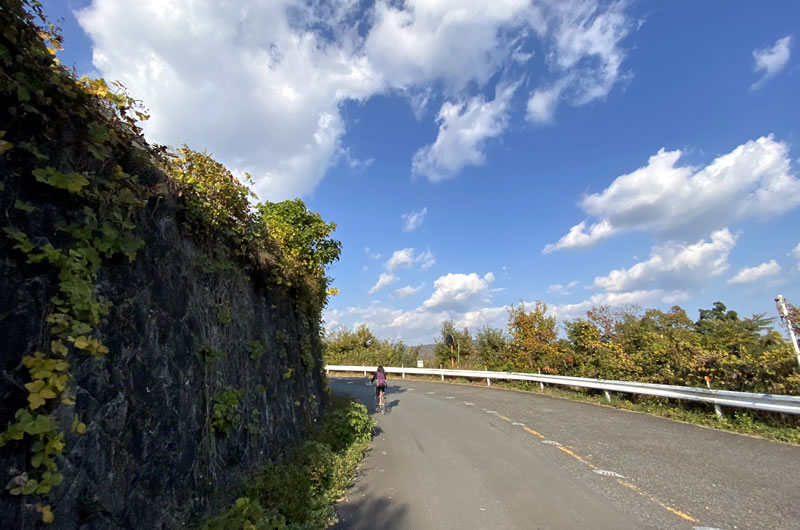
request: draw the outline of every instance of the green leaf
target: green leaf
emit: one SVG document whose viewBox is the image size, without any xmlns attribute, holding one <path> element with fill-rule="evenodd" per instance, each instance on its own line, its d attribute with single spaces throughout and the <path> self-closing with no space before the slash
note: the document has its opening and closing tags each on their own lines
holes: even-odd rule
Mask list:
<svg viewBox="0 0 800 530">
<path fill-rule="evenodd" d="M 34 493 L 39 485 L 38 481 L 34 479 L 29 479 L 25 484 L 23 488 L 22 495 L 28 495 Z"/>
<path fill-rule="evenodd" d="M 32 172 L 37 181 L 45 183 L 57 188 L 64 189 L 73 193 L 78 192 L 90 183 L 88 179 L 79 173 L 74 172 L 67 174 L 58 171 L 52 167 L 43 168 L 37 169 Z"/>
<path fill-rule="evenodd" d="M 19 144 L 18 143 L 18 147 L 27 151 L 40 161 L 46 161 L 49 157 L 41 152 L 35 145 L 29 142 L 23 142 Z"/>
<path fill-rule="evenodd" d="M 36 207 L 29 203 L 24 201 L 18 200 L 16 200 L 14 204 L 14 208 L 20 210 L 30 213 L 34 211 Z"/>
</svg>

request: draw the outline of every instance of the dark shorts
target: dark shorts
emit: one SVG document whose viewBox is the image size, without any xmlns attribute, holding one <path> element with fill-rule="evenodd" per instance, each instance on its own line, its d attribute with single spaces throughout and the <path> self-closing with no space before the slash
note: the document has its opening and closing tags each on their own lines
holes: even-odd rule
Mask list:
<svg viewBox="0 0 800 530">
<path fill-rule="evenodd" d="M 385 392 L 386 386 L 377 386 L 376 384 L 375 390 L 376 398 L 381 392 Z"/>
</svg>

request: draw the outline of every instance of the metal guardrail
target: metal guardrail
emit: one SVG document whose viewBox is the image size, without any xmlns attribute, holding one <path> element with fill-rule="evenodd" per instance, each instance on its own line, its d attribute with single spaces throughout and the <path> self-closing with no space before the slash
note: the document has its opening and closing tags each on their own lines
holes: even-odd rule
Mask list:
<svg viewBox="0 0 800 530">
<path fill-rule="evenodd" d="M 401 374 L 404 379 L 406 374 L 441 376 L 442 381 L 447 377 L 460 377 L 476 379 L 485 379 L 490 387 L 492 380 L 516 380 L 537 382 L 541 385 L 554 384 L 604 390 L 606 399 L 610 399 L 609 392 L 633 393 L 677 399 L 710 403 L 716 406 L 726 406 L 792 414 L 800 414 L 800 396 L 796 396 L 742 392 L 638 382 L 510 372 L 394 367 L 384 367 L 386 372 L 392 374 Z M 328 365 L 325 372 L 363 372 L 365 376 L 378 368 L 373 366 L 352 366 Z"/>
</svg>

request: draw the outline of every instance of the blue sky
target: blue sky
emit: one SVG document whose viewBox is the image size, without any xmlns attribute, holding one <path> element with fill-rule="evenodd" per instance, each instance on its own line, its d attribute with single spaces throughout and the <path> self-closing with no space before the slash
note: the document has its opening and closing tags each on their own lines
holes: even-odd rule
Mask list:
<svg viewBox="0 0 800 530">
<path fill-rule="evenodd" d="M 366 322 L 379 335 L 412 343 L 431 342 L 445 317 L 462 326 L 504 325 L 506 305 L 543 299 L 560 319 L 580 317 L 595 304 L 629 304 L 666 309 L 677 302 L 693 317 L 719 299 L 742 314 L 775 313 L 773 299 L 779 292 L 800 303 L 800 121 L 799 3 L 795 2 L 605 2 L 598 0 L 473 2 L 465 0 L 386 2 L 240 1 L 235 9 L 220 9 L 214 1 L 44 1 L 47 14 L 62 21 L 66 42 L 60 59 L 80 72 L 123 81 L 152 111 L 145 129 L 149 141 L 209 150 L 236 173 L 252 172 L 261 199 L 278 200 L 299 196 L 337 226 L 344 253 L 331 272 L 341 293 L 332 299 L 325 316 L 328 329 Z"/>
</svg>

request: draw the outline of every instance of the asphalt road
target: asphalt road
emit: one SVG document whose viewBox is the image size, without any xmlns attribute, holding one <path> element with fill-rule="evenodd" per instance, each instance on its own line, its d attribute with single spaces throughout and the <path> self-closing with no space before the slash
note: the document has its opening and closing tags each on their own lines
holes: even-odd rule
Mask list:
<svg viewBox="0 0 800 530">
<path fill-rule="evenodd" d="M 473 386 L 392 380 L 386 396 L 388 414 L 376 416 L 379 429 L 345 499 L 337 505 L 338 529 L 546 529 L 709 528 L 800 529 L 800 447 L 700 427 L 633 412 L 533 394 Z M 373 388 L 362 378 L 331 378 L 332 390 L 359 398 L 373 412 Z"/>
</svg>

